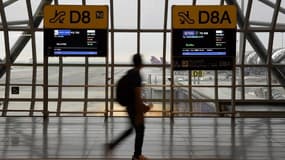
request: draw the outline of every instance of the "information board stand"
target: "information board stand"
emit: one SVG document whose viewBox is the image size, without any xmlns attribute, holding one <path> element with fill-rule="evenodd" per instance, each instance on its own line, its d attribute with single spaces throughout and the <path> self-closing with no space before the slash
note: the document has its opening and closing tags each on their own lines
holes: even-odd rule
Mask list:
<svg viewBox="0 0 285 160">
<path fill-rule="evenodd" d="M 172 42 L 171 40 L 172 60 L 171 87 L 172 91 L 171 100 L 171 113 L 173 113 L 174 107 L 174 93 L 173 89 L 174 85 L 174 79 L 173 70 L 187 70 L 191 71 L 196 70 L 219 70 L 232 70 L 232 95 L 231 99 L 232 107 L 231 111 L 227 113 L 232 115 L 233 118 L 235 115 L 235 75 L 236 77 L 235 68 L 236 42 L 236 31 L 237 13 L 236 7 L 232 5 L 224 6 L 209 5 L 207 6 L 202 5 L 200 6 L 172 6 Z M 189 87 L 190 97 L 189 103 L 191 103 L 190 108 L 192 108 L 192 79 L 189 75 Z M 215 82 L 216 89 L 215 94 L 217 95 L 218 91 L 217 86 L 217 82 Z M 219 97 L 216 96 L 216 102 Z"/>
<path fill-rule="evenodd" d="M 44 98 L 43 107 L 44 109 L 43 116 L 45 120 L 49 117 L 48 96 L 48 90 L 49 86 L 48 81 L 48 77 L 49 57 L 54 56 L 59 57 L 60 61 L 60 68 L 62 68 L 62 58 L 67 56 L 80 57 L 106 57 L 106 64 L 108 64 L 108 6 L 106 5 L 99 6 L 91 5 L 47 5 L 44 9 L 44 67 L 43 65 L 44 73 L 44 89 L 43 94 Z M 106 65 L 106 83 L 107 85 L 107 73 L 108 69 Z M 85 83 L 88 83 L 88 77 L 85 76 Z M 107 86 L 106 84 L 105 86 L 106 93 L 108 90 Z M 86 110 L 84 110 L 84 115 L 86 115 Z M 59 84 L 59 87 L 62 87 L 62 84 Z M 61 95 L 61 90 L 59 90 L 59 94 Z M 61 97 L 60 97 L 59 103 L 61 103 Z M 88 59 L 84 62 L 88 63 Z M 86 92 L 86 86 L 84 86 L 85 90 Z M 107 116 L 106 112 L 104 116 Z"/>
</svg>

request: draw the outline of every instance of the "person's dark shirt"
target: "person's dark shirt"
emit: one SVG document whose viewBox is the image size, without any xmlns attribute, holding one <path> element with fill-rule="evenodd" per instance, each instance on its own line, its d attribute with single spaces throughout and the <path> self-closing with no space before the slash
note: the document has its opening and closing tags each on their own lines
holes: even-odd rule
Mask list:
<svg viewBox="0 0 285 160">
<path fill-rule="evenodd" d="M 129 82 L 130 91 L 131 91 L 129 99 L 130 101 L 130 105 L 128 107 L 132 113 L 133 111 L 134 113 L 135 105 L 135 88 L 137 87 L 141 87 L 142 85 L 142 81 L 141 76 L 139 70 L 134 69 L 130 69 L 132 70 L 129 70 L 127 74 L 128 74 Z"/>
</svg>

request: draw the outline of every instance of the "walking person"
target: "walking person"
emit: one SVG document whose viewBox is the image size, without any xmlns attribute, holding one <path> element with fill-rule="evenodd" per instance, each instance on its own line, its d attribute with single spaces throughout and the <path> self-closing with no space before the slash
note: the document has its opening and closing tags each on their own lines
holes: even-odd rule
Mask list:
<svg viewBox="0 0 285 160">
<path fill-rule="evenodd" d="M 134 153 L 132 159 L 133 160 L 147 160 L 147 158 L 142 155 L 142 149 L 144 138 L 145 125 L 144 120 L 144 113 L 148 112 L 151 108 L 153 104 L 147 105 L 143 102 L 141 94 L 142 92 L 142 79 L 140 73 L 140 71 L 143 66 L 142 58 L 140 54 L 137 54 L 133 55 L 133 63 L 134 67 L 127 72 L 128 80 L 128 86 L 131 90 L 124 90 L 131 93 L 128 93 L 128 104 L 127 102 L 126 107 L 128 114 L 128 115 L 130 122 L 130 128 L 125 131 L 116 139 L 107 145 L 108 150 L 112 150 L 121 142 L 130 135 L 133 131 L 134 128 L 135 132 L 135 136 Z"/>
</svg>

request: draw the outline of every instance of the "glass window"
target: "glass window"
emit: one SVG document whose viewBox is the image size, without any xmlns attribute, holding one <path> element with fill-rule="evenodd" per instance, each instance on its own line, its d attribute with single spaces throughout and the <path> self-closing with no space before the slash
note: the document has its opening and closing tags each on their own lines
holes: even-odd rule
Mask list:
<svg viewBox="0 0 285 160">
<path fill-rule="evenodd" d="M 193 85 L 192 90 L 192 95 L 193 99 L 207 99 L 207 100 L 211 99 L 215 99 L 215 88 L 213 87 L 194 87 Z"/>
<path fill-rule="evenodd" d="M 43 102 L 39 101 L 35 102 L 35 110 L 43 110 Z M 43 115 L 42 112 L 35 112 L 34 115 L 37 116 L 42 116 Z"/>
<path fill-rule="evenodd" d="M 218 85 L 229 86 L 227 85 L 232 86 L 232 71 L 218 71 Z M 213 74 L 209 74 L 208 79 L 214 79 L 214 72 L 211 73 Z M 237 81 L 239 77 L 240 77 L 238 73 L 238 71 L 235 72 L 237 72 L 236 75 L 236 77 Z"/>
<path fill-rule="evenodd" d="M 105 81 L 106 70 L 105 67 L 89 67 L 89 74 L 88 72 L 89 84 L 92 85 L 105 85 L 106 82 Z M 83 80 L 83 85 L 84 83 L 84 77 L 85 76 L 81 77 Z M 85 69 L 84 67 L 83 69 Z"/>
<path fill-rule="evenodd" d="M 28 19 L 29 19 L 27 10 L 26 1 L 22 1 L 17 1 L 14 3 L 6 7 L 5 6 L 5 11 L 6 19 L 8 23 L 10 22 L 15 22 L 28 21 Z M 16 23 L 16 26 L 27 26 L 27 23 L 23 23 L 18 24 Z M 17 12 L 17 14 L 15 14 L 15 13 L 15 8 Z"/>
<path fill-rule="evenodd" d="M 63 112 L 83 112 L 83 102 L 62 102 L 61 111 Z M 76 116 L 76 114 L 69 113 L 65 113 L 65 116 L 68 115 Z M 82 113 L 81 114 L 77 114 L 77 115 L 81 115 L 82 117 Z"/>
<path fill-rule="evenodd" d="M 277 64 L 285 64 L 285 53 L 284 40 L 285 36 L 284 38 L 284 32 L 275 32 L 274 37 L 273 46 L 272 59 L 272 63 Z"/>
<path fill-rule="evenodd" d="M 59 88 L 57 87 L 49 87 L 48 90 L 48 98 L 53 98 L 58 99 L 59 95 L 58 97 Z"/>
<path fill-rule="evenodd" d="M 196 4 L 199 5 L 220 5 L 220 1 L 222 0 L 210 0 L 212 1 L 206 0 L 198 0 Z"/>
<path fill-rule="evenodd" d="M 115 63 L 124 63 L 131 64 L 131 59 L 133 54 L 136 53 L 137 53 L 137 34 L 135 33 L 115 33 L 114 36 L 116 41 L 114 43 L 114 51 Z"/>
<path fill-rule="evenodd" d="M 250 51 L 245 53 L 244 62 L 246 64 L 259 64 L 260 60 L 261 61 L 259 56 L 257 55 L 255 51 Z"/>
<path fill-rule="evenodd" d="M 40 15 L 35 15 L 36 10 L 37 10 L 39 5 L 41 1 L 37 0 L 31 0 L 31 5 L 33 13 L 34 16 L 38 16 Z"/>
<path fill-rule="evenodd" d="M 4 53 L 6 53 L 5 49 L 5 45 L 4 32 L 2 31 L 0 31 L 0 58 L 2 63 L 3 63 L 2 60 L 5 58 L 6 54 Z"/>
<path fill-rule="evenodd" d="M 84 98 L 84 88 L 82 87 L 62 87 L 62 98 Z"/>
<path fill-rule="evenodd" d="M 59 69 L 57 66 L 49 66 L 48 69 L 48 81 L 49 85 L 57 85 L 58 83 Z"/>
<path fill-rule="evenodd" d="M 165 0 L 145 0 L 141 1 L 141 28 L 146 29 L 162 29 L 164 25 L 164 16 Z M 168 14 L 170 14 L 169 12 Z"/>
<path fill-rule="evenodd" d="M 43 49 L 44 45 L 43 38 L 43 32 L 41 31 L 39 31 L 35 33 L 36 41 L 36 45 L 37 61 L 39 63 L 43 63 L 44 50 Z"/>
<path fill-rule="evenodd" d="M 269 43 L 269 32 L 255 32 L 255 33 L 264 47 L 267 48 L 268 48 L 268 43 L 269 45 L 268 41 Z"/>
<path fill-rule="evenodd" d="M 31 76 L 32 77 L 33 77 L 32 74 L 32 67 L 16 66 L 12 66 L 11 71 L 11 77 L 10 82 L 13 84 L 31 84 L 32 80 Z"/>
<path fill-rule="evenodd" d="M 15 45 L 17 40 L 21 37 L 25 37 L 26 36 L 25 33 L 24 35 L 22 31 L 10 31 L 9 34 L 9 45 L 10 49 Z M 27 36 L 31 36 L 29 35 L 27 35 Z"/>
<path fill-rule="evenodd" d="M 272 87 L 272 98 L 276 100 L 285 100 L 285 91 L 283 87 Z"/>
<path fill-rule="evenodd" d="M 116 29 L 122 28 L 127 29 L 132 29 L 137 28 L 137 22 L 138 18 L 137 13 L 137 1 L 131 0 L 115 0 L 114 3 L 114 24 Z"/>
<path fill-rule="evenodd" d="M 1 82 L 0 89 L 0 98 L 4 98 L 5 96 L 5 88 L 4 83 Z M 3 75 L 3 77 L 4 77 L 4 76 Z M 2 107 L 1 108 L 2 110 Z"/>
<path fill-rule="evenodd" d="M 36 96 L 35 98 L 43 98 L 43 87 L 41 86 L 37 86 L 36 89 L 35 93 L 36 93 L 35 97 Z"/>
<path fill-rule="evenodd" d="M 82 0 L 71 0 L 73 1 L 69 0 L 58 0 L 58 4 L 61 5 L 61 4 L 68 5 L 81 5 L 82 4 Z"/>
<path fill-rule="evenodd" d="M 266 87 L 245 87 L 245 99 L 268 99 L 268 88 Z"/>
<path fill-rule="evenodd" d="M 28 112 L 15 112 L 11 111 L 7 113 L 7 116 L 28 116 L 30 108 L 30 103 L 32 102 L 16 102 L 10 101 L 9 104 L 9 108 L 7 109 L 12 110 L 25 110 Z"/>
<path fill-rule="evenodd" d="M 16 63 L 30 63 L 30 65 L 33 61 L 31 60 L 33 60 L 32 47 L 31 39 L 30 39 L 27 44 L 26 44 L 21 52 L 18 56 L 15 62 Z M 13 54 L 12 52 L 11 54 Z M 36 55 L 38 55 L 37 53 Z"/>
<path fill-rule="evenodd" d="M 86 0 L 86 4 L 89 5 L 109 5 L 110 1 L 108 0 Z M 110 8 L 109 9 L 110 11 Z"/>
<path fill-rule="evenodd" d="M 245 84 L 252 84 L 259 85 L 263 84 L 261 85 L 267 84 L 268 79 L 267 76 L 267 71 L 268 71 L 266 67 L 245 67 L 244 70 L 244 78 Z"/>
<path fill-rule="evenodd" d="M 148 64 L 160 64 L 160 66 L 163 62 L 163 34 L 161 33 L 141 33 L 141 52 L 144 58 L 145 63 Z"/>
<path fill-rule="evenodd" d="M 105 110 L 105 102 L 88 102 L 88 103 L 87 107 L 88 105 L 87 111 L 90 112 L 101 112 Z M 91 113 L 89 114 L 87 115 L 89 116 L 104 116 L 104 113 Z M 125 108 L 121 107 L 121 111 L 122 110 Z M 126 116 L 126 113 L 123 114 Z"/>
<path fill-rule="evenodd" d="M 63 85 L 83 85 L 85 82 L 85 68 L 83 67 L 63 67 L 63 78 L 62 76 Z"/>
<path fill-rule="evenodd" d="M 251 10 L 250 19 L 251 22 L 263 22 L 271 24 L 272 22 L 272 18 L 274 9 L 270 7 L 262 2 L 258 1 L 253 1 L 252 7 L 255 8 Z M 254 27 L 262 27 L 257 25 L 257 26 Z M 264 14 L 265 13 L 267 14 Z"/>
<path fill-rule="evenodd" d="M 88 90 L 88 98 L 92 99 L 97 98 L 101 98 L 105 99 L 105 87 L 89 87 Z"/>
<path fill-rule="evenodd" d="M 235 52 L 236 60 L 236 64 L 240 64 L 241 62 L 241 58 L 240 58 L 242 55 L 242 47 L 241 42 L 242 44 L 243 39 L 241 39 L 241 35 L 243 35 L 239 33 L 241 32 L 236 32 L 236 54 Z"/>
<path fill-rule="evenodd" d="M 218 90 L 218 98 L 221 99 L 228 99 L 228 100 L 232 98 L 232 88 L 226 87 L 219 87 Z"/>
<path fill-rule="evenodd" d="M 215 104 L 210 102 L 195 102 L 192 104 L 193 112 L 207 112 L 205 113 L 215 112 L 216 108 L 215 110 Z M 195 114 L 192 116 L 202 116 L 206 114 L 204 114 Z"/>
<path fill-rule="evenodd" d="M 283 12 L 279 12 L 278 14 L 277 25 L 277 27 L 279 23 L 280 25 L 284 24 L 285 20 L 284 7 L 285 9 L 285 1 L 283 1 L 281 0 L 280 8 L 281 6 L 280 10 L 283 9 Z M 278 26 L 277 29 L 279 28 Z"/>
<path fill-rule="evenodd" d="M 10 88 L 10 98 L 24 98 L 28 99 L 28 100 L 32 98 L 31 96 L 32 90 L 32 86 L 27 86 L 12 84 Z M 14 88 L 17 87 L 19 88 L 19 94 L 16 94 L 12 92 L 12 88 Z M 18 109 L 20 109 L 19 107 Z"/>
</svg>

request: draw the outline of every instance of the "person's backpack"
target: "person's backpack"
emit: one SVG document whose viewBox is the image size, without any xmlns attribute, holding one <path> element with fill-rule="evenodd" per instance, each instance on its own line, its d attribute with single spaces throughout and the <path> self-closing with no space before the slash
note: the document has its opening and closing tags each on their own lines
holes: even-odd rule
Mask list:
<svg viewBox="0 0 285 160">
<path fill-rule="evenodd" d="M 130 101 L 129 97 L 130 99 L 131 89 L 129 83 L 130 82 L 128 74 L 126 74 L 120 78 L 117 83 L 116 90 L 116 99 L 119 104 L 123 106 L 127 106 L 130 102 Z"/>
</svg>

